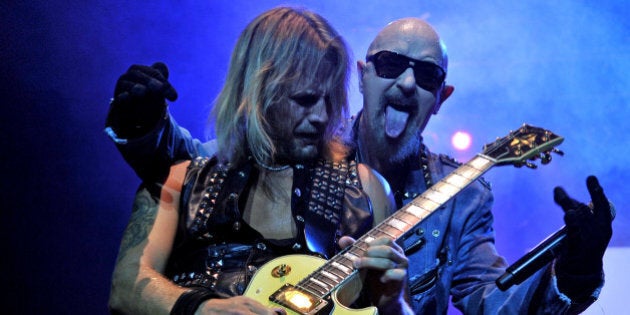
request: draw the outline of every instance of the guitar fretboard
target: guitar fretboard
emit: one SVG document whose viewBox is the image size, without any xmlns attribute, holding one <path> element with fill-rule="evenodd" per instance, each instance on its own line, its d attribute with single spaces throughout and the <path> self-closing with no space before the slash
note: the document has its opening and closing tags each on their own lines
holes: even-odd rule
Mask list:
<svg viewBox="0 0 630 315">
<path fill-rule="evenodd" d="M 403 207 L 382 222 L 359 239 L 352 245 L 329 260 L 321 267 L 300 282 L 295 286 L 308 291 L 321 298 L 327 296 L 345 280 L 355 272 L 353 265 L 354 260 L 364 255 L 369 243 L 376 238 L 385 237 L 396 240 L 437 210 L 454 196 L 492 167 L 497 161 L 485 155 L 479 154 L 470 161 L 462 165 Z"/>
</svg>

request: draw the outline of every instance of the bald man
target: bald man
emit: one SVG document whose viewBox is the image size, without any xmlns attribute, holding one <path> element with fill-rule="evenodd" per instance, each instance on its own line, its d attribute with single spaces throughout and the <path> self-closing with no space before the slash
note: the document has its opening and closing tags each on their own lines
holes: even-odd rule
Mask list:
<svg viewBox="0 0 630 315">
<path fill-rule="evenodd" d="M 493 198 L 488 184 L 482 180 L 475 181 L 401 238 L 400 242 L 409 263 L 389 271 L 391 279 L 403 279 L 404 297 L 414 313 L 443 314 L 447 312 L 450 296 L 456 307 L 466 314 L 484 314 L 577 313 L 587 308 L 596 298 L 603 283 L 602 258 L 612 233 L 609 204 L 595 178 L 589 178 L 587 185 L 594 204 L 593 209 L 568 197 L 561 188 L 557 188 L 558 202 L 565 211 L 565 222 L 569 230 L 566 247 L 559 257 L 522 283 L 502 292 L 496 286 L 494 281 L 504 273 L 508 263 L 495 251 L 492 209 Z M 414 18 L 404 18 L 388 24 L 376 37 L 369 47 L 365 61 L 357 62 L 364 108 L 347 127 L 344 136 L 354 143 L 356 160 L 370 165 L 389 181 L 400 208 L 460 165 L 448 157 L 431 153 L 423 144 L 421 135 L 431 116 L 437 114 L 440 107 L 455 89 L 444 82 L 448 64 L 446 49 L 437 32 L 425 21 Z M 126 109 L 112 109 L 108 119 L 108 133 L 116 142 L 124 157 L 144 180 L 164 176 L 173 161 L 214 153 L 213 142 L 203 144 L 193 139 L 168 116 L 163 101 L 170 88 L 166 76 L 154 79 L 163 83 L 168 89 L 162 88 L 153 80 L 146 99 L 162 99 L 152 107 L 163 114 L 157 122 L 141 127 L 152 132 L 130 139 L 121 139 L 115 127 Z M 387 259 L 372 259 L 368 256 L 356 263 L 358 267 L 386 268 Z M 375 246 L 374 251 L 389 252 L 388 248 Z M 393 296 L 397 296 L 402 288 L 394 286 Z M 127 115 L 125 121 L 139 121 Z M 410 312 L 409 307 L 403 307 L 400 312 Z"/>
<path fill-rule="evenodd" d="M 570 239 L 572 252 L 565 252 L 557 259 L 521 284 L 505 292 L 496 287 L 495 280 L 505 272 L 506 262 L 496 251 L 492 225 L 493 217 L 491 211 L 493 198 L 488 184 L 480 180 L 473 183 L 444 205 L 442 209 L 425 220 L 403 239 L 405 252 L 409 259 L 408 278 L 412 306 L 416 313 L 441 314 L 446 312 L 450 295 L 455 306 L 466 314 L 574 313 L 584 310 L 593 302 L 603 284 L 602 257 L 611 235 L 611 221 L 608 201 L 600 203 L 595 215 L 584 205 L 563 194 L 561 205 L 568 213 L 567 225 L 576 235 L 584 226 L 593 227 L 591 237 L 575 238 Z M 445 46 L 434 29 L 425 21 L 414 18 L 405 18 L 390 23 L 376 37 L 368 49 L 366 62 L 358 61 L 360 89 L 363 95 L 363 109 L 356 120 L 350 138 L 357 140 L 357 160 L 373 167 L 387 179 L 395 193 L 397 203 L 400 208 L 460 165 L 447 157 L 430 153 L 422 143 L 421 135 L 431 116 L 437 114 L 441 105 L 454 92 L 454 87 L 445 83 L 448 60 Z M 596 180 L 591 179 L 590 191 L 594 200 L 606 200 Z M 576 266 L 586 261 L 589 266 L 581 269 Z M 583 216 L 583 220 L 577 223 L 573 218 Z"/>
</svg>

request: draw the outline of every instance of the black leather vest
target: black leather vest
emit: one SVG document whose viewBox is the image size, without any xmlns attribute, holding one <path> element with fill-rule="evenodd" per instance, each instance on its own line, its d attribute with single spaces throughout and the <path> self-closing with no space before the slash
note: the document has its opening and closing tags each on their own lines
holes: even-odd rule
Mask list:
<svg viewBox="0 0 630 315">
<path fill-rule="evenodd" d="M 355 161 L 336 163 L 320 161 L 314 165 L 294 165 L 291 203 L 293 219 L 298 229 L 297 238 L 282 240 L 268 240 L 242 220 L 242 209 L 251 185 L 257 181 L 258 169 L 250 162 L 234 167 L 219 163 L 216 158 L 197 158 L 191 163 L 186 176 L 180 202 L 180 221 L 175 242 L 166 273 L 176 283 L 183 286 L 202 286 L 214 290 L 220 295 L 241 295 L 256 269 L 266 262 L 276 257 L 289 254 L 306 253 L 331 258 L 338 250 L 337 241 L 340 236 L 347 235 L 357 238 L 373 226 L 373 213 L 370 200 L 361 188 Z"/>
</svg>

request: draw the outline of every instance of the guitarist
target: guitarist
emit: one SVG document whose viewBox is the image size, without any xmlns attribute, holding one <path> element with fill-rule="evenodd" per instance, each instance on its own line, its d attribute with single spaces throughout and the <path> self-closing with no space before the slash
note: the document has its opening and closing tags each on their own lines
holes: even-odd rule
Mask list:
<svg viewBox="0 0 630 315">
<path fill-rule="evenodd" d="M 566 246 L 557 258 L 521 284 L 504 291 L 498 289 L 493 281 L 503 274 L 508 264 L 495 250 L 491 208 L 493 200 L 489 185 L 482 180 L 473 183 L 403 238 L 402 245 L 409 263 L 386 272 L 396 277 L 407 276 L 408 298 L 415 313 L 443 314 L 447 312 L 449 300 L 465 314 L 580 313 L 595 301 L 604 281 L 602 262 L 603 255 L 612 234 L 610 206 L 596 178 L 590 176 L 587 185 L 593 201 L 590 207 L 569 197 L 560 187 L 556 189 L 556 200 L 565 212 L 565 223 L 568 229 Z M 421 134 L 430 118 L 455 89 L 445 81 L 448 63 L 446 49 L 437 32 L 427 22 L 413 18 L 405 18 L 390 23 L 379 33 L 369 47 L 366 60 L 357 63 L 364 108 L 349 125 L 345 134 L 355 146 L 357 160 L 371 166 L 386 178 L 395 194 L 397 206 L 401 207 L 459 165 L 445 156 L 431 153 L 422 143 Z M 113 106 L 108 119 L 108 130 L 124 157 L 142 179 L 162 178 L 174 161 L 183 157 L 206 156 L 216 151 L 215 142 L 204 143 L 191 139 L 187 131 L 178 127 L 166 111 L 163 94 L 148 92 L 127 108 Z M 113 132 L 125 125 L 141 126 L 143 131 L 130 137 L 118 136 Z M 153 121 L 143 121 L 133 114 L 134 108 L 160 114 Z M 384 267 L 374 260 L 364 259 L 355 263 L 359 267 Z M 148 102 L 148 95 L 161 96 L 159 102 Z M 341 238 L 342 246 L 352 242 L 350 238 Z M 165 77 L 161 82 L 168 85 Z"/>
<path fill-rule="evenodd" d="M 109 309 L 114 313 L 154 314 L 285 314 L 285 308 L 268 308 L 254 299 L 241 295 L 257 268 L 273 258 L 290 254 L 309 254 L 329 258 L 339 251 L 340 236 L 359 237 L 396 209 L 387 181 L 367 166 L 345 158 L 349 150 L 336 139 L 334 131 L 347 111 L 346 83 L 350 69 L 348 52 L 342 39 L 324 18 L 307 10 L 280 7 L 263 13 L 250 23 L 239 38 L 231 60 L 225 86 L 219 95 L 213 113 L 216 118 L 217 154 L 210 158 L 199 158 L 174 164 L 164 182 L 145 181 L 137 193 L 133 212 L 124 235 L 113 275 Z M 369 278 L 380 283 L 369 286 L 386 288 L 364 298 L 368 304 L 376 306 L 381 314 L 413 313 L 404 296 L 406 259 L 398 245 L 386 239 L 376 239 L 358 266 L 372 269 Z M 134 66 L 118 81 L 114 106 L 131 106 L 140 90 L 158 85 L 151 77 L 165 82 L 167 70 L 162 63 L 152 67 Z M 159 89 L 172 99 L 176 92 L 166 84 Z M 146 86 L 135 86 L 140 81 Z"/>
</svg>

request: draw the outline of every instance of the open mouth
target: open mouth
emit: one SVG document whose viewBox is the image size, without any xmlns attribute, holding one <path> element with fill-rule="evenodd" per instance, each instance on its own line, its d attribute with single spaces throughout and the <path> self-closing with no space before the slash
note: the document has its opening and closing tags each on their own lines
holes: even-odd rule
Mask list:
<svg viewBox="0 0 630 315">
<path fill-rule="evenodd" d="M 302 143 L 306 145 L 311 144 L 317 144 L 322 138 L 322 134 L 320 133 L 299 133 L 295 135 L 296 138 L 301 140 Z"/>
<path fill-rule="evenodd" d="M 401 136 L 405 129 L 411 113 L 411 108 L 394 104 L 387 104 L 385 111 L 385 132 L 388 137 L 393 138 L 397 138 Z"/>
</svg>

